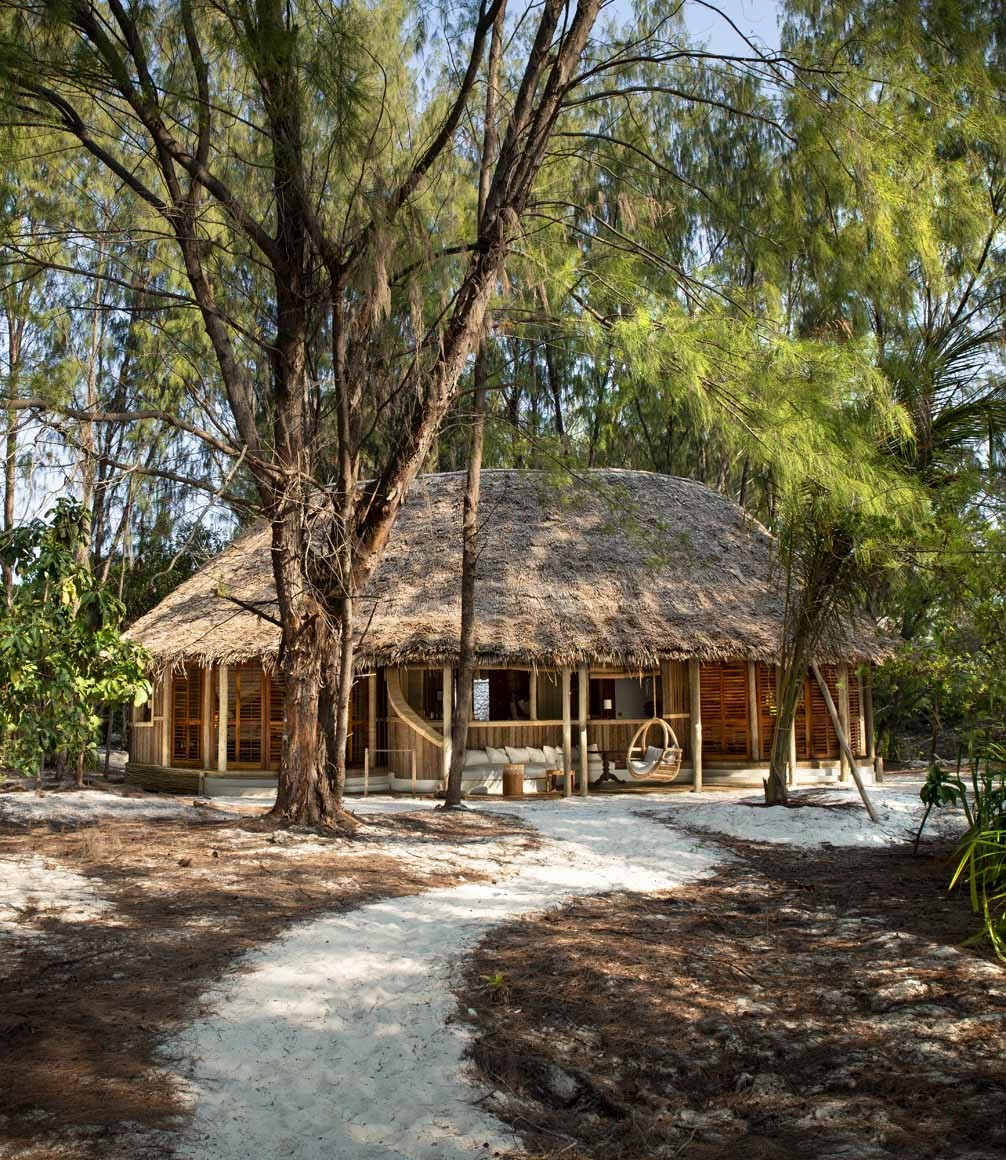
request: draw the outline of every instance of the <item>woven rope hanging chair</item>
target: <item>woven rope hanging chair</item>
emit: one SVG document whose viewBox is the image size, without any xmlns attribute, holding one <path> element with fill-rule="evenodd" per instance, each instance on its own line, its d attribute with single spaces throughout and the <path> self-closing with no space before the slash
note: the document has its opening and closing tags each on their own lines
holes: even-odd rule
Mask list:
<svg viewBox="0 0 1006 1160">
<path fill-rule="evenodd" d="M 630 741 L 626 759 L 626 769 L 631 780 L 666 782 L 674 781 L 680 771 L 682 754 L 676 735 L 664 719 L 655 717 L 641 724 Z M 655 725 L 662 731 L 662 745 L 647 747 L 645 743 L 650 731 Z"/>
</svg>

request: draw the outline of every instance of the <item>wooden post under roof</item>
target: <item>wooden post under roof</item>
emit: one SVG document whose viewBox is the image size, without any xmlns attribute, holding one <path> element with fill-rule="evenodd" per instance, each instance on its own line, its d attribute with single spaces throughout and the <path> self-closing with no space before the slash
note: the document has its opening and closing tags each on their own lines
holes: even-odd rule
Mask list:
<svg viewBox="0 0 1006 1160">
<path fill-rule="evenodd" d="M 790 729 L 789 746 L 789 758 L 787 768 L 787 781 L 788 785 L 793 786 L 796 784 L 797 756 L 796 719 L 795 721 L 795 715 Z"/>
<path fill-rule="evenodd" d="M 227 665 L 220 665 L 218 671 L 217 756 L 217 769 L 222 772 L 227 770 L 227 721 L 228 699 L 228 669 Z"/>
<path fill-rule="evenodd" d="M 531 721 L 538 720 L 537 703 L 537 668 L 531 668 L 529 676 L 529 716 Z"/>
<path fill-rule="evenodd" d="M 689 660 L 690 729 L 691 755 L 693 774 L 693 791 L 697 792 L 702 790 L 703 765 L 702 748 L 701 699 L 700 672 L 700 664 L 698 660 Z"/>
<path fill-rule="evenodd" d="M 571 675 L 569 666 L 563 666 L 561 670 L 562 728 L 563 767 L 564 777 L 564 796 L 570 796 L 572 791 L 571 780 L 572 773 L 571 764 Z"/>
<path fill-rule="evenodd" d="M 589 678 L 589 671 L 587 665 L 580 665 L 578 672 L 578 722 L 580 783 L 579 790 L 581 796 L 588 796 L 589 773 L 588 744 L 587 737 L 587 721 Z"/>
<path fill-rule="evenodd" d="M 443 754 L 442 775 L 444 787 L 446 788 L 450 769 L 452 749 L 452 734 L 451 727 L 453 696 L 453 669 L 449 666 L 444 666 L 443 671 L 442 714 L 443 741 Z"/>
<path fill-rule="evenodd" d="M 761 755 L 760 732 L 760 725 L 758 708 L 757 675 L 756 662 L 748 660 L 747 664 L 749 732 L 750 742 L 750 757 L 755 762 L 759 762 Z"/>
<path fill-rule="evenodd" d="M 371 768 L 375 768 L 380 764 L 376 761 L 377 741 L 378 736 L 377 727 L 377 675 L 376 671 L 368 675 L 368 741 L 367 746 L 369 753 L 369 764 Z"/>
</svg>

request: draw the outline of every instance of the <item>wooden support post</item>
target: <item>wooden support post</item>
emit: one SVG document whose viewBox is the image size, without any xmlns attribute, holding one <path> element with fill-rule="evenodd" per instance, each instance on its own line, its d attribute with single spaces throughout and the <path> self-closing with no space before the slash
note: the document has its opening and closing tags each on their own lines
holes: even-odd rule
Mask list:
<svg viewBox="0 0 1006 1160">
<path fill-rule="evenodd" d="M 452 717 L 453 695 L 453 671 L 451 667 L 444 665 L 443 672 L 442 716 L 443 742 L 443 753 L 442 774 L 443 786 L 446 790 L 450 769 L 452 749 Z"/>
<path fill-rule="evenodd" d="M 221 665 L 218 670 L 218 699 L 217 752 L 217 771 L 225 772 L 227 768 L 227 720 L 228 698 L 228 669 L 227 665 Z"/>
<path fill-rule="evenodd" d="M 702 791 L 703 765 L 702 742 L 700 665 L 698 660 L 689 660 L 690 725 L 690 740 L 693 775 L 693 792 Z"/>
<path fill-rule="evenodd" d="M 529 712 L 530 718 L 533 722 L 538 719 L 537 702 L 537 670 L 532 668 L 529 675 Z"/>
<path fill-rule="evenodd" d="M 411 791 L 414 796 L 417 792 L 417 788 L 416 784 L 417 780 L 417 760 L 415 747 L 410 750 L 411 758 Z"/>
<path fill-rule="evenodd" d="M 810 665 L 814 676 L 817 681 L 834 729 L 839 738 L 839 742 L 850 764 L 851 771 L 863 802 L 872 821 L 876 824 L 879 820 L 872 802 L 863 784 L 854 756 L 851 751 L 847 735 L 843 732 L 839 715 L 826 683 L 816 662 Z"/>
<path fill-rule="evenodd" d="M 844 663 L 837 666 L 838 686 L 839 697 L 837 706 L 841 728 L 847 740 L 850 735 L 849 725 L 850 721 L 850 703 L 848 683 L 848 665 Z M 840 752 L 840 782 L 847 782 L 851 774 L 851 768 L 845 756 L 844 750 Z M 851 744 L 848 749 L 851 753 Z"/>
<path fill-rule="evenodd" d="M 377 701 L 377 672 L 368 675 L 368 748 L 371 754 L 376 757 L 378 742 Z"/>
<path fill-rule="evenodd" d="M 787 768 L 787 785 L 792 786 L 796 785 L 797 762 L 797 744 L 795 716 L 790 730 L 789 745 L 789 758 Z"/>
<path fill-rule="evenodd" d="M 589 671 L 587 665 L 580 665 L 578 672 L 578 719 L 580 783 L 579 790 L 581 796 L 588 796 L 589 775 L 588 742 L 587 737 L 587 720 L 589 681 Z"/>
<path fill-rule="evenodd" d="M 750 749 L 751 758 L 756 764 L 761 758 L 760 725 L 758 707 L 757 680 L 756 663 L 748 660 L 747 665 L 748 689 L 748 706 Z"/>
<path fill-rule="evenodd" d="M 561 670 L 562 728 L 562 737 L 564 784 L 564 796 L 570 796 L 572 791 L 571 744 L 571 672 L 569 666 L 564 666 Z"/>
</svg>

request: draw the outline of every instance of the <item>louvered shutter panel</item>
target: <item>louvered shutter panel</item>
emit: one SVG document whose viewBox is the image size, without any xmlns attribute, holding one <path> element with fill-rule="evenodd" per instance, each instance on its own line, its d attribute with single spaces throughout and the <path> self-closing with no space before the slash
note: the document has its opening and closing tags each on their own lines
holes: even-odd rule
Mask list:
<svg viewBox="0 0 1006 1160">
<path fill-rule="evenodd" d="M 711 757 L 747 757 L 749 750 L 749 733 L 747 717 L 747 663 L 739 663 L 700 666 L 700 689 L 704 752 Z"/>
<path fill-rule="evenodd" d="M 199 765 L 201 760 L 202 712 L 202 669 L 192 668 L 177 674 L 172 681 L 172 762 L 176 765 Z"/>
<path fill-rule="evenodd" d="M 811 715 L 809 711 L 809 705 L 810 691 L 806 677 L 802 684 L 794 719 L 796 742 L 796 752 L 798 760 L 807 760 L 811 755 L 812 742 L 810 733 L 811 729 Z"/>
<path fill-rule="evenodd" d="M 269 746 L 269 767 L 278 768 L 281 762 L 284 725 L 285 676 L 279 672 L 274 672 L 269 678 L 268 740 Z"/>
<path fill-rule="evenodd" d="M 263 674 L 260 669 L 241 669 L 240 697 L 238 709 L 238 763 L 262 765 L 262 746 Z"/>
<path fill-rule="evenodd" d="M 242 765 L 262 767 L 263 761 L 263 673 L 258 667 L 242 666 L 233 670 L 229 684 L 227 714 L 227 752 L 228 762 L 238 766 Z"/>
<path fill-rule="evenodd" d="M 816 678 L 809 678 L 811 724 L 810 729 L 810 756 L 819 759 L 839 757 L 839 744 L 819 685 Z M 832 665 L 821 665 L 821 672 L 836 708 L 839 703 L 838 678 L 836 667 Z"/>
<path fill-rule="evenodd" d="M 762 760 L 768 760 L 770 756 L 777 716 L 776 699 L 776 675 L 774 667 L 759 662 L 756 667 L 756 677 L 758 697 L 759 725 L 759 736 Z"/>
<path fill-rule="evenodd" d="M 861 727 L 861 722 L 862 709 L 860 693 L 860 683 L 851 664 L 849 670 L 849 717 L 850 745 L 854 755 L 861 755 L 865 753 L 865 747 Z"/>
</svg>

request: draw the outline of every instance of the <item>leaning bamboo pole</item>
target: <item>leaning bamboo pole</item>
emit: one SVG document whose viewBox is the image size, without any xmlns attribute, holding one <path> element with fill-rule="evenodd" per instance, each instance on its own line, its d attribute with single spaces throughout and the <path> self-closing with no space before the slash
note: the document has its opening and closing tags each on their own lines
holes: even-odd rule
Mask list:
<svg viewBox="0 0 1006 1160">
<path fill-rule="evenodd" d="M 854 756 L 846 734 L 843 730 L 839 715 L 824 678 L 816 662 L 812 662 L 811 669 L 820 689 L 834 729 L 843 753 L 847 760 L 861 797 L 871 820 L 875 823 L 879 823 L 879 818 L 864 785 Z"/>
</svg>

